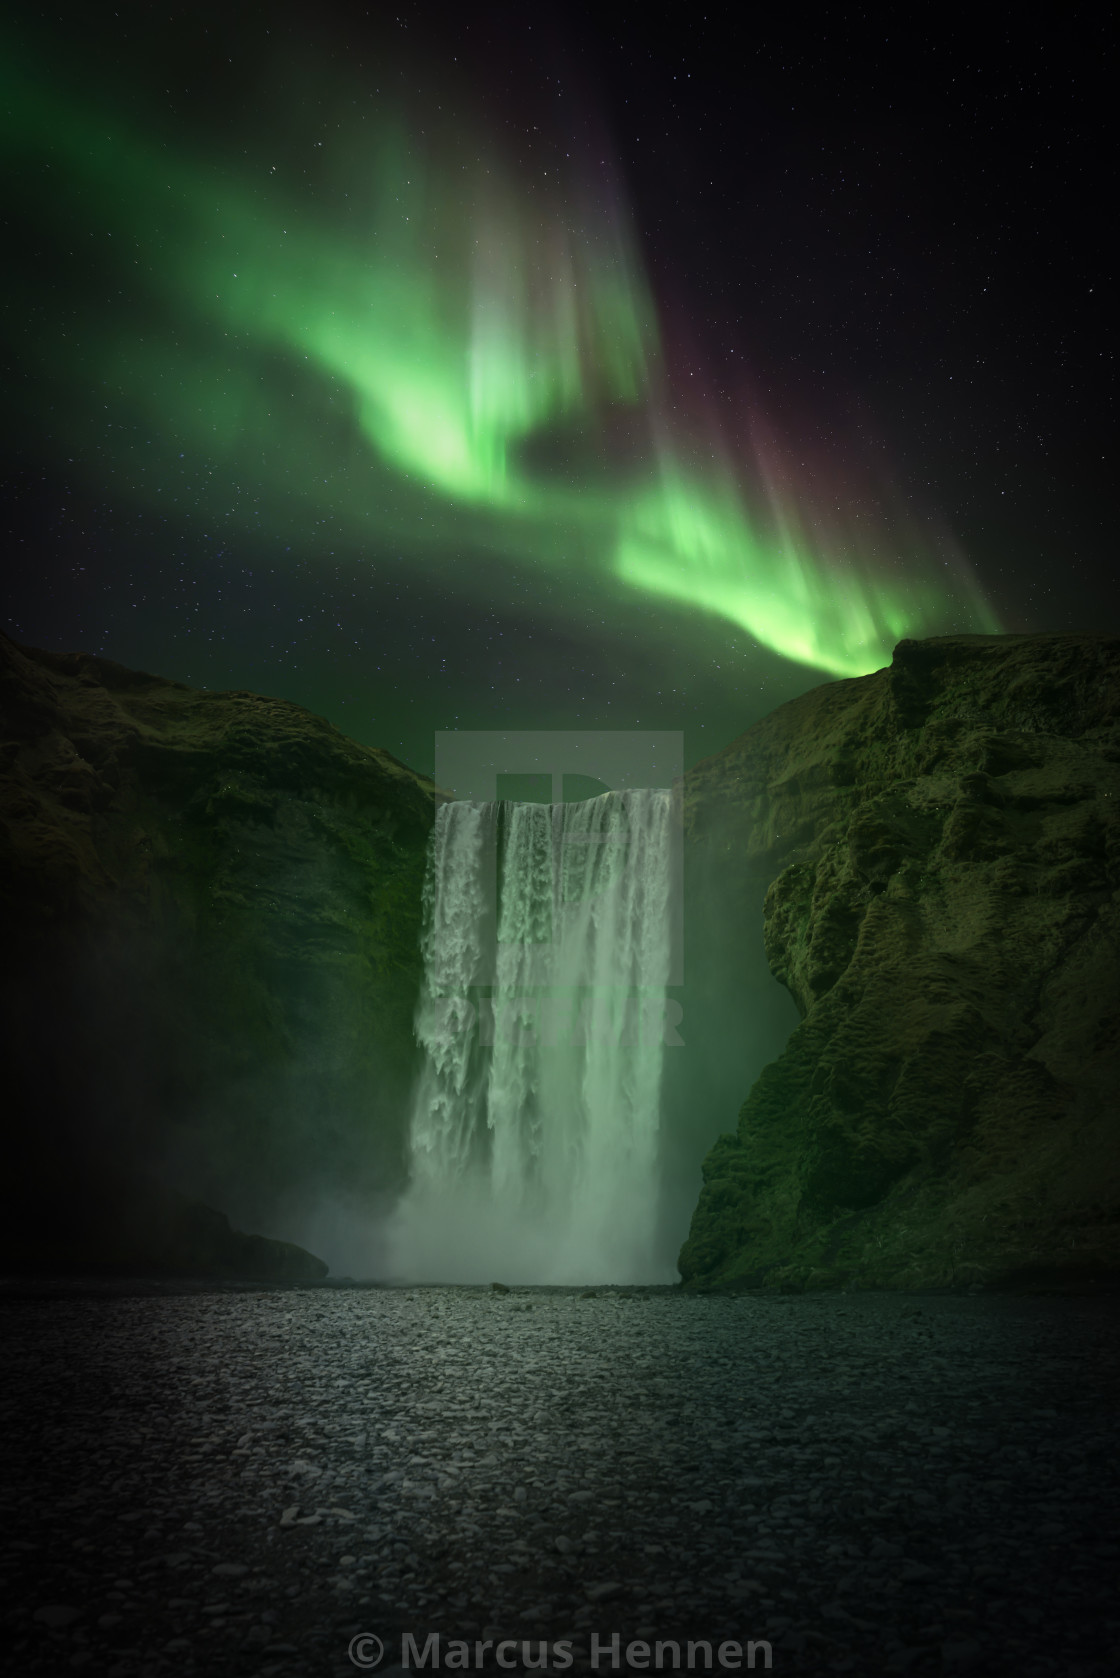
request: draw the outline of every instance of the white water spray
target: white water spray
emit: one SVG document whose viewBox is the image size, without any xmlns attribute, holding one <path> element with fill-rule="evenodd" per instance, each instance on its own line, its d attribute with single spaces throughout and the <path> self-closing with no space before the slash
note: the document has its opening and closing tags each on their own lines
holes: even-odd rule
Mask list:
<svg viewBox="0 0 1120 1678">
<path fill-rule="evenodd" d="M 672 1281 L 672 1265 L 656 1260 L 659 1107 L 666 1020 L 665 988 L 670 975 L 673 796 L 666 790 L 616 792 L 569 805 L 452 802 L 439 809 L 430 847 L 424 901 L 424 982 L 415 1026 L 424 1057 L 412 1104 L 410 1185 L 394 1216 L 390 1234 L 394 1273 L 413 1280 L 581 1283 Z"/>
</svg>

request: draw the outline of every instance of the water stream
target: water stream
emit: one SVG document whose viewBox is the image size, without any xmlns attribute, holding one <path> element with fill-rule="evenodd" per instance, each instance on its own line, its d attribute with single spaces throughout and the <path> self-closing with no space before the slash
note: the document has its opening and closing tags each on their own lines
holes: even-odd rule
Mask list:
<svg viewBox="0 0 1120 1678">
<path fill-rule="evenodd" d="M 674 806 L 670 791 L 611 792 L 576 804 L 450 803 L 439 810 L 430 846 L 424 903 L 424 980 L 415 1027 L 424 1058 L 414 1093 L 410 1138 L 411 1179 L 390 1229 L 393 1273 L 419 1281 L 642 1282 L 675 1280 L 675 1269 L 656 1255 L 661 1074 L 666 1035 L 666 986 L 670 976 Z"/>
</svg>

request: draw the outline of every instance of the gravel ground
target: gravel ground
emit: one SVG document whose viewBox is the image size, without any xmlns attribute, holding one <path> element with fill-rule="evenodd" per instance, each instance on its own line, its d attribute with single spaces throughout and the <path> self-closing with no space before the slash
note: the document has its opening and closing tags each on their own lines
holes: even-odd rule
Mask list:
<svg viewBox="0 0 1120 1678">
<path fill-rule="evenodd" d="M 7 1290 L 0 1303 L 5 1338 L 2 1437 L 9 1459 L 2 1536 L 9 1590 L 4 1618 L 7 1672 L 60 1674 L 353 1675 L 350 1640 L 366 1631 L 384 1640 L 383 1674 L 402 1662 L 401 1633 L 440 1633 L 441 1666 L 476 1665 L 476 1644 L 510 1638 L 509 1671 L 530 1671 L 546 1643 L 552 1664 L 580 1673 L 600 1644 L 599 1672 L 614 1670 L 610 1638 L 663 1648 L 661 1668 L 683 1667 L 725 1643 L 754 1644 L 754 1670 L 802 1673 L 1110 1674 L 1120 1670 L 1115 1402 L 1120 1386 L 1120 1323 L 1115 1300 L 878 1295 L 690 1297 L 671 1290 L 294 1289 L 182 1291 L 118 1287 L 100 1292 Z"/>
</svg>

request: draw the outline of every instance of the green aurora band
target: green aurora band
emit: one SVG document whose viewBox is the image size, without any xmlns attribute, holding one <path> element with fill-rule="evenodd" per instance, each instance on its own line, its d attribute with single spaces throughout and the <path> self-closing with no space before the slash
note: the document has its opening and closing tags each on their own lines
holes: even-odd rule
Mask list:
<svg viewBox="0 0 1120 1678">
<path fill-rule="evenodd" d="M 834 675 L 859 675 L 883 665 L 897 639 L 951 628 L 999 629 L 966 563 L 904 513 L 825 520 L 762 444 L 737 449 L 710 413 L 686 414 L 666 366 L 656 308 L 624 219 L 606 187 L 512 167 L 471 133 L 367 113 L 328 142 L 339 169 L 315 194 L 279 184 L 294 167 L 187 155 L 74 98 L 10 57 L 3 97 L 9 165 L 24 192 L 74 248 L 75 290 L 65 323 L 27 303 L 45 388 L 64 392 L 51 418 L 76 456 L 119 409 L 116 467 L 134 497 L 171 513 L 188 451 L 212 463 L 211 513 L 293 539 L 313 552 L 394 543 L 437 563 L 466 550 L 553 571 L 574 600 L 593 586 L 617 602 L 634 590 L 727 620 L 783 656 Z M 82 278 L 107 263 L 117 297 Z M 457 590 L 484 586 L 464 562 L 453 573 Z"/>
</svg>

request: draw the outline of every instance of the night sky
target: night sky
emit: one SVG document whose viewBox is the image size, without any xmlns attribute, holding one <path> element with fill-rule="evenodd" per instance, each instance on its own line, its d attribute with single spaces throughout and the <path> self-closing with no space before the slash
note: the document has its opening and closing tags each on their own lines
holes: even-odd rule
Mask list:
<svg viewBox="0 0 1120 1678">
<path fill-rule="evenodd" d="M 2 67 L 6 577 L 0 627 L 24 644 L 91 652 L 201 686 L 280 694 L 430 772 L 434 729 L 684 729 L 688 762 L 719 748 L 778 703 L 822 681 L 879 668 L 904 634 L 1119 627 L 1111 565 L 1114 303 L 1107 257 L 1115 215 L 1114 48 L 1086 14 L 913 24 L 748 8 L 376 8 L 268 10 L 16 7 Z"/>
</svg>

